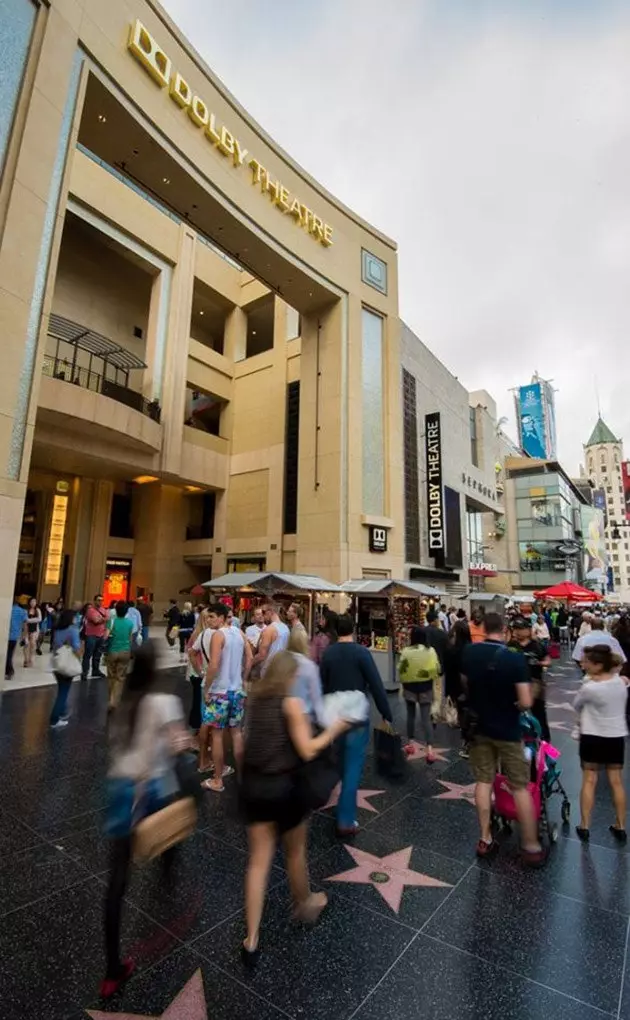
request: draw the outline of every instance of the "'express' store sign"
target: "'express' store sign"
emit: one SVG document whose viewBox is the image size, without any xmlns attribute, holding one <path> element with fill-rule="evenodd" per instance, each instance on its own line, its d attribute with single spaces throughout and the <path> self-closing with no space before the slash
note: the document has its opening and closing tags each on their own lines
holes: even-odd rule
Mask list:
<svg viewBox="0 0 630 1020">
<path fill-rule="evenodd" d="M 180 73 L 173 70 L 172 63 L 140 21 L 131 25 L 128 49 L 161 88 L 168 87 L 170 98 L 187 113 L 193 124 L 204 132 L 206 137 L 224 157 L 232 160 L 234 167 L 238 169 L 246 165 L 251 171 L 253 185 L 259 187 L 262 194 L 266 194 L 279 211 L 290 216 L 317 241 L 326 247 L 332 246 L 332 227 L 326 223 L 277 180 L 273 179 L 268 170 L 244 148 L 226 126 L 217 123 L 216 117 L 202 98 L 195 94 Z"/>
</svg>

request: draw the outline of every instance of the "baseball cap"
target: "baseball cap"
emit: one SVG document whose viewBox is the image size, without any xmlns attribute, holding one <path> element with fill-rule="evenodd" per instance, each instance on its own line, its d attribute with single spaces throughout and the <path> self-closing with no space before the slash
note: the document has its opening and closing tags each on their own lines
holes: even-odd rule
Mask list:
<svg viewBox="0 0 630 1020">
<path fill-rule="evenodd" d="M 512 625 L 512 629 L 531 629 L 531 620 L 527 619 L 522 616 L 518 616 L 513 619 Z"/>
</svg>

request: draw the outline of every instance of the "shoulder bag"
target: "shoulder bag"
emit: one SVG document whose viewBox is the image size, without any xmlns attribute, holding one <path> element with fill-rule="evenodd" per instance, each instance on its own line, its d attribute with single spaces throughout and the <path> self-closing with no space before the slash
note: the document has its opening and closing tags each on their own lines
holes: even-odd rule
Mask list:
<svg viewBox="0 0 630 1020">
<path fill-rule="evenodd" d="M 71 679 L 81 674 L 82 668 L 81 663 L 70 646 L 65 643 L 54 651 L 52 658 L 53 671 L 67 678 Z"/>
</svg>

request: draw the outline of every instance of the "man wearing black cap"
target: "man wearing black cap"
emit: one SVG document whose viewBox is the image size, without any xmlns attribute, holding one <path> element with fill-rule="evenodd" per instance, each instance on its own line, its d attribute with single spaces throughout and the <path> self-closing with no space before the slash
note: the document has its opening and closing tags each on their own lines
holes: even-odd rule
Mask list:
<svg viewBox="0 0 630 1020">
<path fill-rule="evenodd" d="M 542 643 L 532 638 L 532 624 L 530 619 L 519 616 L 514 619 L 511 626 L 512 636 L 508 644 L 509 649 L 524 656 L 527 666 L 529 677 L 532 684 L 533 702 L 531 712 L 540 724 L 542 739 L 550 742 L 550 733 L 546 710 L 544 668 L 549 665 L 550 659 Z"/>
</svg>

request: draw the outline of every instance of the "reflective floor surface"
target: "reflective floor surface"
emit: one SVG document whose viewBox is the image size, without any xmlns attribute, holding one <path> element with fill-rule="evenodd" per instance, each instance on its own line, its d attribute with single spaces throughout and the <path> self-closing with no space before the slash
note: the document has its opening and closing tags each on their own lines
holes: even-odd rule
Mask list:
<svg viewBox="0 0 630 1020">
<path fill-rule="evenodd" d="M 329 893 L 330 906 L 314 930 L 292 924 L 282 855 L 275 861 L 261 942 L 262 958 L 255 972 L 244 971 L 240 958 L 246 839 L 237 814 L 234 780 L 228 780 L 224 795 L 206 794 L 198 833 L 183 847 L 173 886 L 165 889 L 157 865 L 136 869 L 129 887 L 123 932 L 124 952 L 138 960 L 138 971 L 121 994 L 105 1006 L 97 996 L 103 970 L 102 907 L 108 846 L 102 834 L 105 760 L 105 691 L 98 681 L 73 685 L 73 718 L 66 730 L 48 731 L 52 688 L 5 692 L 0 711 L 0 1012 L 1 1020 L 78 1020 L 110 1014 L 182 1020 L 271 1020 L 288 1017 L 304 1020 L 417 1020 L 500 1020 L 553 1016 L 554 1020 L 595 1020 L 607 1016 L 630 1019 L 630 974 L 626 968 L 630 912 L 630 847 L 618 848 L 608 830 L 613 815 L 603 781 L 588 848 L 578 843 L 572 828 L 562 831 L 545 870 L 526 873 L 519 862 L 515 837 L 506 837 L 491 864 L 475 860 L 477 829 L 468 764 L 458 757 L 458 733 L 441 726 L 438 732 L 439 761 L 428 766 L 419 747 L 404 781 L 394 784 L 378 775 L 369 756 L 362 782 L 359 836 L 345 843 L 336 839 L 332 808 L 316 814 L 310 829 L 310 860 L 313 883 Z M 548 698 L 555 742 L 562 752 L 563 778 L 572 803 L 572 824 L 576 821 L 580 775 L 570 702 L 578 684 L 571 664 L 553 668 Z M 179 669 L 163 674 L 163 683 L 189 695 Z M 560 823 L 560 798 L 550 801 L 551 819 Z M 394 698 L 401 725 L 404 705 Z"/>
</svg>

